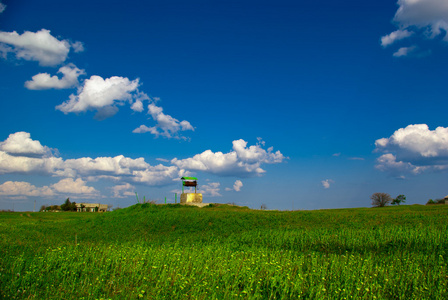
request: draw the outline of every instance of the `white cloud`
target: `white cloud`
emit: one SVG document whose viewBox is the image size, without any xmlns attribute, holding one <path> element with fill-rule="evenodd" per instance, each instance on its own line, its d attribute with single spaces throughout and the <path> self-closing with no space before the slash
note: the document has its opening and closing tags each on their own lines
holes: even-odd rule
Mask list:
<svg viewBox="0 0 448 300">
<path fill-rule="evenodd" d="M 137 93 L 133 95 L 135 100 L 135 102 L 131 105 L 131 109 L 136 112 L 142 112 L 144 109 L 143 101 L 156 101 L 159 99 L 157 98 L 151 99 L 148 95 L 142 92 L 137 92 Z"/>
<path fill-rule="evenodd" d="M 50 175 L 56 174 L 57 170 L 63 166 L 63 161 L 61 158 L 53 157 L 33 157 L 25 156 L 11 155 L 4 151 L 0 151 L 0 174 L 13 173 L 36 173 Z"/>
<path fill-rule="evenodd" d="M 399 57 L 408 56 L 408 55 L 416 50 L 416 46 L 413 46 L 409 47 L 402 47 L 397 50 L 393 55 L 395 57 Z"/>
<path fill-rule="evenodd" d="M 239 192 L 241 189 L 243 185 L 242 181 L 240 180 L 236 180 L 233 186 L 233 188 L 227 188 L 224 190 L 229 191 L 235 191 Z"/>
<path fill-rule="evenodd" d="M 146 125 L 142 125 L 132 131 L 134 133 L 143 133 L 150 132 L 151 134 L 158 135 L 158 133 L 157 128 L 153 127 L 147 127 Z"/>
<path fill-rule="evenodd" d="M 131 109 L 134 111 L 138 112 L 142 112 L 144 108 L 143 107 L 143 102 L 139 100 L 135 101 L 131 106 Z"/>
<path fill-rule="evenodd" d="M 160 185 L 165 185 L 171 183 L 174 179 L 179 178 L 187 172 L 175 166 L 165 166 L 161 164 L 153 166 L 145 162 L 144 158 L 139 158 L 133 159 L 120 155 L 113 157 L 99 157 L 95 158 L 85 157 L 64 160 L 61 158 L 53 156 L 52 152 L 45 149 L 51 149 L 43 145 L 38 141 L 32 140 L 29 133 L 23 132 L 12 134 L 5 141 L 0 143 L 1 147 L 0 156 L 0 174 L 15 173 L 22 173 L 26 174 L 33 173 L 64 177 L 75 177 L 82 176 L 88 178 L 93 181 L 97 178 L 119 181 L 140 183 L 151 186 Z"/>
<path fill-rule="evenodd" d="M 91 187 L 86 186 L 86 182 L 79 178 L 75 180 L 71 178 L 65 178 L 54 184 L 50 186 L 37 187 L 27 182 L 14 181 L 8 181 L 0 185 L 0 195 L 8 197 L 15 197 L 24 198 L 32 196 L 33 197 L 49 197 L 61 194 L 69 194 L 76 197 L 98 196 L 98 191 Z"/>
<path fill-rule="evenodd" d="M 147 185 L 153 186 L 157 186 L 166 185 L 172 183 L 172 181 L 177 179 L 181 177 L 182 171 L 177 168 L 178 167 L 172 166 L 165 166 L 161 164 L 155 166 L 149 166 L 146 170 L 141 170 L 133 171 L 131 179 L 134 182 L 139 183 L 143 183 Z"/>
<path fill-rule="evenodd" d="M 34 157 L 39 156 L 43 156 L 47 154 L 51 154 L 50 148 L 42 146 L 40 142 L 30 138 L 30 134 L 26 132 L 17 132 L 13 134 L 10 134 L 4 142 L 0 142 L 0 150 L 6 152 L 11 155 L 29 156 Z"/>
<path fill-rule="evenodd" d="M 286 157 L 279 151 L 273 152 L 272 146 L 265 151 L 260 144 L 247 148 L 247 142 L 241 139 L 233 141 L 233 151 L 228 153 L 214 152 L 207 150 L 190 158 L 179 160 L 175 158 L 170 162 L 182 169 L 197 171 L 203 171 L 224 176 L 239 176 L 243 177 L 256 176 L 261 176 L 265 171 L 260 166 L 264 163 L 270 164 L 277 163 L 281 163 Z"/>
<path fill-rule="evenodd" d="M 417 174 L 423 171 L 431 169 L 434 170 L 443 170 L 448 168 L 448 128 L 442 127 L 438 127 L 434 130 L 430 130 L 426 124 L 418 124 L 414 125 L 408 125 L 407 127 L 398 129 L 388 138 L 377 139 L 375 143 L 377 152 L 382 152 L 386 153 L 377 159 L 377 163 L 376 168 L 383 171 L 388 171 L 394 174 L 411 173 Z"/>
<path fill-rule="evenodd" d="M 185 131 L 189 130 L 194 131 L 193 126 L 189 122 L 184 120 L 180 122 L 176 119 L 170 116 L 163 113 L 163 108 L 157 106 L 153 103 L 148 104 L 148 114 L 155 120 L 157 124 L 152 127 L 147 127 L 146 125 L 142 125 L 132 131 L 135 133 L 144 133 L 149 132 L 157 137 L 162 136 L 168 138 L 181 138 L 185 139 L 185 137 L 181 137 L 179 134 L 180 131 Z M 140 103 L 136 104 L 137 108 L 140 108 Z"/>
<path fill-rule="evenodd" d="M 131 175 L 133 170 L 144 170 L 150 167 L 142 158 L 133 159 L 122 156 L 124 155 L 120 155 L 115 157 L 99 157 L 95 158 L 85 157 L 74 159 L 69 159 L 65 160 L 64 165 L 64 171 L 70 172 L 71 174 L 74 170 L 76 174 L 87 175 Z"/>
<path fill-rule="evenodd" d="M 90 110 L 96 110 L 97 112 L 96 118 L 103 119 L 109 117 L 115 114 L 118 109 L 115 105 L 122 105 L 126 102 L 132 103 L 134 97 L 137 96 L 137 89 L 139 85 L 139 78 L 131 81 L 128 78 L 115 76 L 105 79 L 95 75 L 84 81 L 84 85 L 78 88 L 78 95 L 71 94 L 68 100 L 55 108 L 67 114 L 72 112 L 75 113 L 84 112 Z"/>
<path fill-rule="evenodd" d="M 65 61 L 72 46 L 75 45 L 75 50 L 80 50 L 80 42 L 71 43 L 67 40 L 59 40 L 51 35 L 49 30 L 42 29 L 34 33 L 35 32 L 26 31 L 20 35 L 16 32 L 6 32 L 0 31 L 0 51 L 3 52 L 2 56 L 5 57 L 9 52 L 15 54 L 16 58 L 31 61 L 37 61 L 42 66 L 55 66 Z"/>
<path fill-rule="evenodd" d="M 81 194 L 90 195 L 99 193 L 96 191 L 94 187 L 92 187 L 86 186 L 86 182 L 79 178 L 75 179 L 77 180 L 73 180 L 73 178 L 65 178 L 54 184 L 50 187 L 58 193 L 63 194 Z"/>
<path fill-rule="evenodd" d="M 448 30 L 448 2 L 444 0 L 398 0 L 397 4 L 399 7 L 395 15 L 393 20 L 398 29 L 388 35 L 381 37 L 381 43 L 383 47 L 385 47 L 397 41 L 408 37 L 414 35 L 422 39 L 433 39 L 440 36 L 442 37 L 444 41 L 448 42 L 448 35 L 446 34 Z M 394 53 L 394 57 L 400 57 L 408 55 L 411 51 L 415 51 L 419 48 L 413 47 L 403 47 Z M 425 56 L 430 52 L 424 52 Z"/>
<path fill-rule="evenodd" d="M 0 2 L 0 13 L 1 13 L 6 9 L 6 5 Z"/>
<path fill-rule="evenodd" d="M 448 29 L 448 2 L 443 0 L 399 0 L 398 3 L 399 7 L 395 15 L 394 20 L 400 27 L 412 27 L 423 28 L 428 30 L 429 37 L 433 38 L 438 35 L 442 34 L 442 30 L 447 31 Z M 444 36 L 445 41 L 448 41 L 448 36 Z"/>
<path fill-rule="evenodd" d="M 85 50 L 84 48 L 84 44 L 81 42 L 80 41 L 76 41 L 76 42 L 71 43 L 71 45 L 75 53 L 83 52 Z"/>
<path fill-rule="evenodd" d="M 120 185 L 116 185 L 113 187 L 112 188 L 113 193 L 113 197 L 118 198 L 124 198 L 130 196 L 135 196 L 134 189 L 135 191 L 135 187 L 132 185 L 128 183 L 127 183 Z"/>
<path fill-rule="evenodd" d="M 220 183 L 218 182 L 211 182 L 203 186 L 202 184 L 200 187 L 200 193 L 204 194 L 202 195 L 207 195 L 213 197 L 218 197 L 223 196 L 219 193 L 220 189 Z"/>
<path fill-rule="evenodd" d="M 31 196 L 54 196 L 54 192 L 50 187 L 46 186 L 39 188 L 27 182 L 12 181 L 8 181 L 0 185 L 0 195 L 9 197 L 13 196 L 20 196 L 24 197 Z"/>
<path fill-rule="evenodd" d="M 326 179 L 326 180 L 321 181 L 323 187 L 326 189 L 330 188 L 331 183 L 334 183 L 334 181 L 330 179 Z"/>
<path fill-rule="evenodd" d="M 85 180 L 96 181 L 100 179 L 114 181 L 119 186 L 135 183 L 151 186 L 169 185 L 183 176 L 190 176 L 190 170 L 201 170 L 220 175 L 230 175 L 246 177 L 251 176 L 258 176 L 266 172 L 260 168 L 261 164 L 279 163 L 286 159 L 279 151 L 273 152 L 272 147 L 265 150 L 259 145 L 247 147 L 247 143 L 242 140 L 233 141 L 234 151 L 224 154 L 220 152 L 214 153 L 208 150 L 191 158 L 183 160 L 172 159 L 170 166 L 160 164 L 153 166 L 149 164 L 142 158 L 131 158 L 120 155 L 113 157 L 100 157 L 94 158 L 84 157 L 65 160 L 53 154 L 49 147 L 43 145 L 38 141 L 32 140 L 28 132 L 19 132 L 10 135 L 6 140 L 0 143 L 0 174 L 10 174 L 14 173 L 29 174 L 39 174 L 66 178 L 50 187 L 55 193 L 66 192 L 82 194 L 92 194 L 96 190 L 85 185 Z M 207 191 L 212 195 L 220 194 L 217 185 L 208 185 Z M 242 186 L 242 181 L 236 180 L 234 190 L 239 191 Z"/>
<path fill-rule="evenodd" d="M 406 177 L 402 174 L 413 174 L 415 175 L 420 173 L 426 169 L 426 167 L 421 167 L 415 166 L 409 162 L 397 161 L 396 156 L 390 153 L 388 153 L 381 156 L 377 159 L 377 164 L 374 166 L 379 170 L 390 173 L 392 175 L 398 178 L 404 179 Z"/>
<path fill-rule="evenodd" d="M 79 84 L 78 79 L 79 75 L 85 75 L 85 71 L 78 68 L 73 64 L 69 64 L 64 66 L 59 69 L 58 73 L 63 74 L 63 76 L 60 80 L 57 75 L 51 76 L 47 73 L 40 73 L 32 77 L 32 80 L 25 82 L 25 87 L 32 90 L 55 89 L 63 89 L 75 87 Z"/>
<path fill-rule="evenodd" d="M 77 94 L 71 94 L 68 100 L 55 107 L 66 114 L 71 113 L 77 113 L 89 111 L 96 111 L 95 119 L 102 120 L 112 116 L 118 112 L 118 107 L 123 105 L 129 103 L 132 110 L 136 112 L 142 112 L 144 108 L 144 102 L 148 100 L 148 112 L 157 124 L 152 127 L 142 125 L 132 131 L 135 133 L 144 133 L 149 132 L 157 137 L 162 136 L 167 138 L 186 139 L 179 134 L 180 131 L 194 130 L 193 126 L 187 121 L 179 121 L 171 116 L 163 113 L 163 108 L 155 105 L 154 102 L 158 101 L 158 98 L 151 99 L 148 95 L 138 90 L 140 85 L 139 79 L 131 80 L 125 77 L 114 76 L 109 78 L 103 79 L 102 77 L 94 75 L 83 82 L 83 85 L 78 88 Z M 74 69 L 70 71 L 70 77 L 66 76 L 59 80 L 56 76 L 51 77 L 47 74 L 39 74 L 33 77 L 33 81 L 27 82 L 27 87 L 44 88 L 59 86 L 60 88 L 78 83 L 77 77 L 84 73 L 79 72 L 84 72 L 78 69 L 76 74 Z"/>
<path fill-rule="evenodd" d="M 407 30 L 398 30 L 393 32 L 388 35 L 382 37 L 381 40 L 381 45 L 384 47 L 386 47 L 390 45 L 399 40 L 401 40 L 411 36 L 414 33 Z"/>
</svg>

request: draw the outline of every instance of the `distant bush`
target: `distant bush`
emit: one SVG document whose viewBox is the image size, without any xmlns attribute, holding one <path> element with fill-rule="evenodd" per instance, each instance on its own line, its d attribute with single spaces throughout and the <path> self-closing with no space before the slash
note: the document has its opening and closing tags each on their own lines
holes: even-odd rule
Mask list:
<svg viewBox="0 0 448 300">
<path fill-rule="evenodd" d="M 437 199 L 435 200 L 431 199 L 430 198 L 426 204 L 427 205 L 444 205 L 445 203 L 445 199 L 443 198 L 441 199 Z"/>
</svg>

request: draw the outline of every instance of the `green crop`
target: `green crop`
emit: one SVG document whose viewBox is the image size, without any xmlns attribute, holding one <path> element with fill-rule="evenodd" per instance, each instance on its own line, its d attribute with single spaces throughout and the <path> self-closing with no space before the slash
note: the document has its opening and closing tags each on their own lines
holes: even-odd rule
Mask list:
<svg viewBox="0 0 448 300">
<path fill-rule="evenodd" d="M 5 299 L 429 299 L 448 299 L 447 285 L 448 281 L 448 206 L 405 206 L 376 209 L 350 209 L 307 211 L 261 211 L 228 206 L 198 208 L 178 205 L 155 205 L 146 203 L 108 213 L 0 213 L 0 298 Z"/>
</svg>

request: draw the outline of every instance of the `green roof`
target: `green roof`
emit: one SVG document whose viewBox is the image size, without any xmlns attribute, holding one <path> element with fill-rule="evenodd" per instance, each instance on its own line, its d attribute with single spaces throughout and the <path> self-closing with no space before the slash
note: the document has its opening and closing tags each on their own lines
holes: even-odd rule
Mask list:
<svg viewBox="0 0 448 300">
<path fill-rule="evenodd" d="M 195 177 L 182 177 L 181 180 L 199 180 Z"/>
</svg>

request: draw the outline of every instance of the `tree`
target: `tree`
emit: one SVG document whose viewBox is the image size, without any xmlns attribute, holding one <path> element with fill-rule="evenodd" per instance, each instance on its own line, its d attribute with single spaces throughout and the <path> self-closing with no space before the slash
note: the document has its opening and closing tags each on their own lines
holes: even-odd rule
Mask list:
<svg viewBox="0 0 448 300">
<path fill-rule="evenodd" d="M 399 195 L 394 199 L 392 200 L 391 204 L 394 205 L 400 205 L 402 203 L 406 202 L 406 197 L 403 195 Z"/>
<path fill-rule="evenodd" d="M 61 205 L 61 210 L 64 211 L 71 211 L 72 207 L 72 205 L 68 197 L 65 202 L 63 202 L 65 203 Z"/>
<path fill-rule="evenodd" d="M 371 198 L 373 207 L 383 207 L 390 203 L 392 200 L 391 196 L 389 194 L 385 193 L 375 193 L 369 198 Z"/>
</svg>

